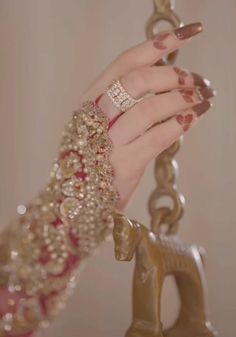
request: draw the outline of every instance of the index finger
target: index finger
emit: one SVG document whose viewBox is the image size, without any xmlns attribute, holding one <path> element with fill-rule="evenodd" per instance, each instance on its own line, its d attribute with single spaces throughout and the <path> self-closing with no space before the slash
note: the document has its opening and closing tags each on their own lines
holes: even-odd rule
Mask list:
<svg viewBox="0 0 236 337">
<path fill-rule="evenodd" d="M 94 99 L 105 90 L 112 80 L 116 79 L 137 68 L 152 65 L 165 56 L 177 49 L 190 40 L 194 36 L 201 32 L 203 29 L 201 22 L 197 22 L 177 28 L 173 30 L 160 32 L 152 39 L 148 40 L 128 49 L 119 55 L 100 75 L 87 90 L 83 98 L 90 99 Z"/>
<path fill-rule="evenodd" d="M 126 72 L 131 70 L 131 68 L 136 68 L 146 66 L 153 65 L 160 60 L 165 56 L 179 48 L 188 41 L 194 36 L 202 32 L 203 28 L 201 23 L 197 22 L 177 28 L 173 30 L 165 31 L 159 33 L 152 39 L 139 44 L 139 45 L 130 48 L 123 53 L 114 61 L 113 65 L 114 67 L 116 62 L 120 64 L 118 65 L 124 69 L 121 70 Z"/>
</svg>

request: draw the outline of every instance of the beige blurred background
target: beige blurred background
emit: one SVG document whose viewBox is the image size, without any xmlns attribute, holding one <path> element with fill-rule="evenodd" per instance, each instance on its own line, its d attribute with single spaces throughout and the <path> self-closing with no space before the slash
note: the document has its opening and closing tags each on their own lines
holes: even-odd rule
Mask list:
<svg viewBox="0 0 236 337">
<path fill-rule="evenodd" d="M 1 183 L 0 204 L 1 223 L 5 225 L 15 213 L 16 206 L 29 200 L 47 181 L 51 163 L 56 153 L 63 126 L 73 109 L 77 108 L 80 93 L 99 72 L 122 50 L 144 39 L 144 25 L 152 10 L 151 0 L 0 0 L 0 140 L 1 152 L 0 179 Z M 234 337 L 236 332 L 236 297 L 235 292 L 236 278 L 235 261 L 236 221 L 235 217 L 236 183 L 235 175 L 236 169 L 235 147 L 236 137 L 236 100 L 235 90 L 236 68 L 235 22 L 236 4 L 235 0 L 220 1 L 212 0 L 177 0 L 177 11 L 185 22 L 202 21 L 206 31 L 182 50 L 177 64 L 207 75 L 219 93 L 213 108 L 200 125 L 185 137 L 184 145 L 178 156 L 180 167 L 178 185 L 188 201 L 181 227 L 181 235 L 185 240 L 202 244 L 207 250 L 207 271 L 211 317 L 222 337 Z M 66 308 L 50 328 L 42 332 L 40 336 L 61 337 L 67 336 L 74 337 L 122 337 L 131 320 L 131 291 L 132 263 L 117 263 L 113 255 L 113 245 L 110 241 L 102 246 L 99 253 L 91 259 L 81 274 L 80 281 Z M 151 165 L 127 209 L 127 214 L 148 223 L 149 219 L 145 202 L 154 185 Z M 163 321 L 168 325 L 174 320 L 178 306 L 177 296 L 170 279 L 166 282 L 163 300 Z"/>
</svg>

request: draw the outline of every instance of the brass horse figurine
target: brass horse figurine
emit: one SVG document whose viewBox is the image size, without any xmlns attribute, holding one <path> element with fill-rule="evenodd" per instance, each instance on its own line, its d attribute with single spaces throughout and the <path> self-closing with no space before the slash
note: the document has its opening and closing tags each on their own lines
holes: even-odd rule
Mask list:
<svg viewBox="0 0 236 337">
<path fill-rule="evenodd" d="M 135 253 L 135 267 L 133 279 L 133 318 L 132 323 L 125 335 L 127 337 L 212 337 L 216 336 L 216 332 L 213 328 L 207 317 L 206 302 L 206 283 L 203 262 L 202 249 L 194 245 L 191 246 L 181 243 L 177 237 L 163 234 L 156 235 L 144 226 L 133 220 L 130 220 L 122 214 L 118 213 L 114 215 L 114 227 L 113 234 L 115 245 L 115 255 L 117 260 L 122 261 L 130 261 Z M 174 275 L 176 282 L 181 302 L 180 312 L 177 320 L 173 326 L 163 332 L 160 316 L 160 303 L 162 286 L 164 281 L 164 277 L 169 274 Z"/>
</svg>

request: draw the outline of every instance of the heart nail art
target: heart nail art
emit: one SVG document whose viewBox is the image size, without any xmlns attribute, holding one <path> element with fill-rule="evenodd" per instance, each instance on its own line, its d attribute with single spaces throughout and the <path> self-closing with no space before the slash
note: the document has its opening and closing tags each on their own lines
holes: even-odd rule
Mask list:
<svg viewBox="0 0 236 337">
<path fill-rule="evenodd" d="M 167 32 L 165 33 L 160 33 L 154 38 L 153 43 L 154 47 L 161 50 L 167 49 L 167 47 L 164 42 L 171 34 Z"/>
<path fill-rule="evenodd" d="M 184 100 L 188 103 L 194 103 L 194 97 L 193 99 L 194 91 L 191 89 L 182 89 L 181 91 L 180 89 L 180 93 L 181 93 Z"/>
<path fill-rule="evenodd" d="M 188 75 L 188 74 L 185 70 L 181 70 L 183 69 L 177 67 L 173 67 L 174 71 L 177 73 L 178 77 L 178 82 L 180 85 L 184 85 L 185 84 L 185 80 Z"/>
<path fill-rule="evenodd" d="M 183 115 L 179 114 L 176 116 L 176 120 L 181 126 L 182 124 L 183 130 L 185 133 L 190 127 L 193 121 L 193 115 L 191 114 Z"/>
</svg>

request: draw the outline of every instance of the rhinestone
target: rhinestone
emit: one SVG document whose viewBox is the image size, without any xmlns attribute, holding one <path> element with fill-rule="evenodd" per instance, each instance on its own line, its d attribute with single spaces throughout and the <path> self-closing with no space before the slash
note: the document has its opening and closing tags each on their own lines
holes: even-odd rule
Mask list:
<svg viewBox="0 0 236 337">
<path fill-rule="evenodd" d="M 26 206 L 24 205 L 18 205 L 17 208 L 17 213 L 20 215 L 24 215 L 26 212 Z"/>
<path fill-rule="evenodd" d="M 60 229 L 59 232 L 62 236 L 65 236 L 65 231 L 62 229 Z"/>
<path fill-rule="evenodd" d="M 8 290 L 10 293 L 14 293 L 15 291 L 15 286 L 11 284 L 8 286 Z"/>
<path fill-rule="evenodd" d="M 11 325 L 7 324 L 4 325 L 4 330 L 7 331 L 11 331 L 12 329 Z"/>
<path fill-rule="evenodd" d="M 73 219 L 74 218 L 80 213 L 80 210 L 81 206 L 78 200 L 75 198 L 67 197 L 62 203 L 60 207 L 60 211 L 63 216 L 66 217 Z"/>
<path fill-rule="evenodd" d="M 40 327 L 45 328 L 49 327 L 50 324 L 49 321 L 45 321 L 47 320 L 40 322 Z"/>
<path fill-rule="evenodd" d="M 18 292 L 22 290 L 22 287 L 19 285 L 15 285 L 15 290 Z"/>
<path fill-rule="evenodd" d="M 120 90 L 121 89 L 117 88 L 114 90 L 113 91 L 114 96 L 118 96 L 120 94 Z"/>
<path fill-rule="evenodd" d="M 79 193 L 78 196 L 79 199 L 83 199 L 84 198 L 84 194 L 83 193 Z"/>
<path fill-rule="evenodd" d="M 77 125 L 77 129 L 78 135 L 80 138 L 86 139 L 88 135 L 88 130 L 86 126 L 84 125 L 81 126 L 81 121 L 78 121 Z"/>
<path fill-rule="evenodd" d="M 65 260 L 65 259 L 61 257 L 61 258 L 58 259 L 58 263 L 60 264 L 64 264 Z"/>
<path fill-rule="evenodd" d="M 8 320 L 12 320 L 13 316 L 12 313 L 7 313 L 4 315 L 4 319 Z"/>
<path fill-rule="evenodd" d="M 13 260 L 18 256 L 18 252 L 13 250 L 11 252 L 11 259 Z"/>
<path fill-rule="evenodd" d="M 77 145 L 80 147 L 84 147 L 86 145 L 86 141 L 84 140 L 78 140 Z"/>
<path fill-rule="evenodd" d="M 10 306 L 14 306 L 15 305 L 15 301 L 14 300 L 10 298 L 9 300 L 8 298 L 8 305 Z"/>
<path fill-rule="evenodd" d="M 44 204 L 41 208 L 42 212 L 46 212 L 45 213 L 48 211 L 48 207 L 45 205 Z"/>
<path fill-rule="evenodd" d="M 69 197 L 71 197 L 75 196 L 76 192 L 76 188 L 77 190 L 81 185 L 81 183 L 79 179 L 75 179 L 73 176 L 73 178 L 69 180 L 62 184 L 62 190 L 63 194 Z"/>
</svg>

